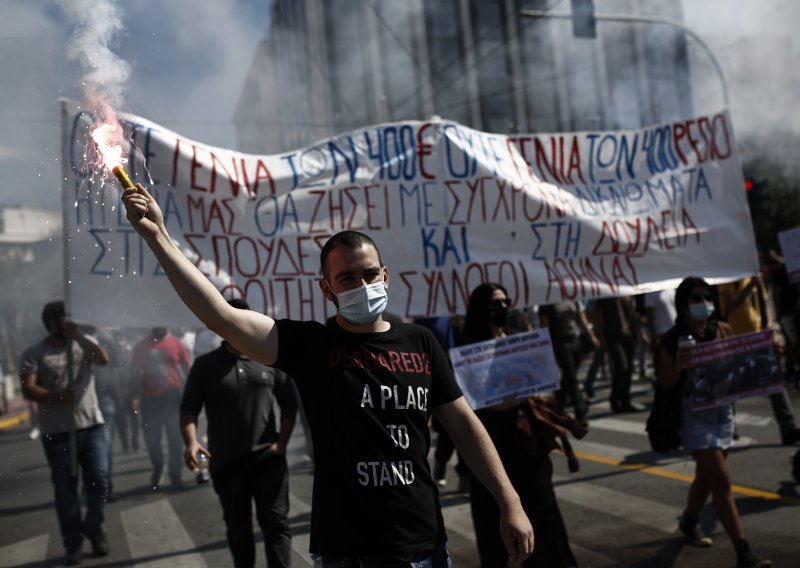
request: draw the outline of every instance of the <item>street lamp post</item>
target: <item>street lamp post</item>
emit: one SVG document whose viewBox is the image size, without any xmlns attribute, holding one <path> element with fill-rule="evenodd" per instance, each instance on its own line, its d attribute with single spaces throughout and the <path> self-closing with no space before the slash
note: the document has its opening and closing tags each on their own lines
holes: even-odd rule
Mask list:
<svg viewBox="0 0 800 568">
<path fill-rule="evenodd" d="M 718 74 L 722 84 L 724 101 L 726 108 L 730 108 L 729 90 L 727 80 L 721 64 L 710 47 L 700 35 L 682 22 L 670 17 L 655 15 L 636 15 L 609 13 L 594 13 L 594 19 L 606 21 L 652 23 L 669 25 L 680 29 L 697 42 L 706 52 L 709 56 Z M 558 13 L 540 10 L 521 10 L 520 15 L 524 17 L 541 18 L 572 19 L 573 15 L 569 13 Z"/>
</svg>

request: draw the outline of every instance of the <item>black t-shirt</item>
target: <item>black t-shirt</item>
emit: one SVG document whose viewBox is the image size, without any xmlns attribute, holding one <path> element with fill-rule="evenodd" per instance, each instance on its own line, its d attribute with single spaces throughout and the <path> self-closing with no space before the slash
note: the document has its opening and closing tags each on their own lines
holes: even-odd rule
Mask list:
<svg viewBox="0 0 800 568">
<path fill-rule="evenodd" d="M 350 333 L 335 325 L 328 327 L 318 323 L 281 320 L 277 322 L 279 336 L 279 358 L 275 365 L 295 379 L 308 418 L 314 445 L 315 473 L 312 509 L 310 550 L 315 554 L 401 557 L 434 548 L 446 540 L 436 484 L 432 478 L 427 460 L 430 443 L 428 420 L 432 408 L 455 400 L 462 395 L 450 368 L 445 354 L 430 331 L 420 326 L 393 322 L 389 331 L 378 333 Z"/>
<path fill-rule="evenodd" d="M 277 423 L 275 402 L 280 409 L 282 417 L 294 419 L 297 412 L 297 400 L 291 380 L 284 373 L 242 356 L 234 356 L 224 345 L 197 358 L 191 368 L 184 388 L 180 409 L 181 416 L 197 417 L 204 406 L 208 420 L 208 448 L 211 454 L 210 469 L 212 475 L 237 458 L 256 452 L 260 452 L 278 439 L 279 429 Z"/>
<path fill-rule="evenodd" d="M 548 321 L 548 328 L 552 341 L 562 343 L 574 344 L 578 343 L 581 331 L 578 321 L 579 316 L 578 305 L 574 302 L 561 302 L 554 304 L 542 306 L 538 310 L 540 317 L 547 317 Z"/>
</svg>

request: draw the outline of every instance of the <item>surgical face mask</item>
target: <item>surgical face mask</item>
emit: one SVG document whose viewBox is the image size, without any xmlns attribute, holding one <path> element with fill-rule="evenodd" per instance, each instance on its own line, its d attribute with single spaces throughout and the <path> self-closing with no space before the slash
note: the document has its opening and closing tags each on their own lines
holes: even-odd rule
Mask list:
<svg viewBox="0 0 800 568">
<path fill-rule="evenodd" d="M 388 296 L 383 280 L 349 290 L 336 295 L 338 302 L 338 313 L 346 320 L 355 325 L 362 325 L 375 321 L 385 309 L 388 302 Z"/>
<path fill-rule="evenodd" d="M 689 303 L 689 314 L 692 319 L 698 321 L 706 321 L 714 312 L 715 308 L 713 302 L 703 302 L 699 303 Z"/>
</svg>

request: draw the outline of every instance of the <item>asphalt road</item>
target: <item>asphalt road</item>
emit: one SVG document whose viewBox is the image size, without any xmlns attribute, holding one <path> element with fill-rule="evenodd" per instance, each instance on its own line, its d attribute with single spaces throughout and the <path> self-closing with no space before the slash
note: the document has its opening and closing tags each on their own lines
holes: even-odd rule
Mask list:
<svg viewBox="0 0 800 568">
<path fill-rule="evenodd" d="M 710 550 L 684 546 L 675 528 L 694 469 L 685 456 L 664 457 L 650 454 L 644 430 L 645 413 L 611 415 L 605 400 L 608 385 L 601 382 L 590 416 L 590 434 L 574 445 L 581 459 L 581 472 L 569 474 L 564 456 L 553 454 L 557 493 L 579 566 L 703 567 L 736 566 L 733 551 L 709 503 L 701 516 L 702 528 L 716 540 Z M 102 560 L 86 556 L 83 566 L 196 567 L 231 567 L 221 510 L 211 486 L 196 486 L 190 473 L 185 471 L 186 489 L 178 492 L 149 490 L 146 486 L 151 469 L 145 452 L 124 454 L 116 447 L 114 459 L 114 483 L 120 501 L 108 504 L 106 526 L 112 553 Z M 738 403 L 737 423 L 742 437 L 729 459 L 736 498 L 749 540 L 756 552 L 773 560 L 776 566 L 800 567 L 800 493 L 791 480 L 789 458 L 796 449 L 782 446 L 768 399 L 752 399 Z M 40 442 L 28 439 L 26 424 L 0 431 L 0 567 L 60 566 L 62 554 L 48 470 Z M 303 455 L 304 434 L 299 427 L 290 447 L 292 528 L 295 567 L 312 566 L 307 552 L 312 478 L 310 463 Z M 441 495 L 454 567 L 472 568 L 478 566 L 468 499 L 454 491 L 458 481 L 449 467 L 449 483 Z M 650 403 L 650 384 L 640 380 L 634 384 L 637 402 Z M 798 391 L 791 390 L 795 411 L 800 413 Z M 259 547 L 258 565 L 265 566 L 263 550 Z"/>
</svg>

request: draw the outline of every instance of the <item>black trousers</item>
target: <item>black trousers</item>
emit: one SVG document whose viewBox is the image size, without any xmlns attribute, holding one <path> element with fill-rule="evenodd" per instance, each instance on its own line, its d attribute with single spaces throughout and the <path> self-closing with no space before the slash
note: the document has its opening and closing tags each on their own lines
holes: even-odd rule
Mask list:
<svg viewBox="0 0 800 568">
<path fill-rule="evenodd" d="M 288 519 L 289 505 L 288 470 L 285 456 L 271 455 L 261 451 L 234 460 L 211 474 L 213 485 L 222 506 L 228 543 L 236 568 L 252 568 L 255 563 L 255 544 L 252 522 L 252 503 L 255 502 L 256 517 L 264 537 L 268 568 L 282 568 L 291 566 L 291 534 Z"/>
<path fill-rule="evenodd" d="M 635 348 L 634 336 L 621 334 L 609 341 L 607 349 L 612 376 L 612 385 L 610 397 L 610 404 L 613 411 L 631 403 L 631 396 L 632 374 Z"/>
<path fill-rule="evenodd" d="M 524 509 L 533 526 L 535 538 L 534 553 L 521 565 L 527 568 L 565 568 L 578 565 L 570 548 L 566 528 L 557 503 L 552 483 L 553 465 L 548 455 L 525 455 L 520 448 L 519 455 L 508 461 L 503 461 L 513 486 L 519 495 Z M 471 510 L 482 568 L 495 568 L 508 566 L 508 555 L 499 531 L 500 510 L 494 498 L 477 479 L 473 477 L 470 490 Z"/>
<path fill-rule="evenodd" d="M 142 426 L 144 438 L 152 466 L 159 477 L 164 465 L 164 453 L 162 447 L 162 439 L 166 433 L 167 443 L 167 463 L 170 479 L 173 484 L 180 484 L 183 462 L 183 443 L 179 423 L 179 411 L 181 392 L 176 390 L 167 392 L 156 397 L 142 400 L 141 404 L 142 414 Z"/>
<path fill-rule="evenodd" d="M 556 393 L 556 399 L 559 409 L 563 410 L 570 401 L 574 406 L 576 419 L 582 421 L 586 419 L 588 409 L 580 391 L 577 375 L 582 356 L 580 342 L 570 343 L 556 340 L 553 344 L 555 358 L 561 372 L 561 381 L 560 388 Z"/>
</svg>

